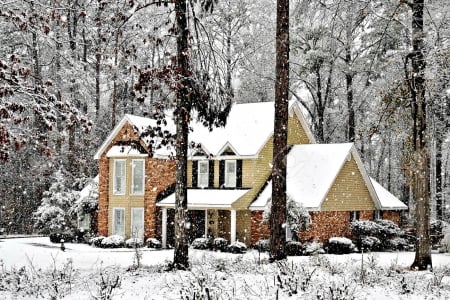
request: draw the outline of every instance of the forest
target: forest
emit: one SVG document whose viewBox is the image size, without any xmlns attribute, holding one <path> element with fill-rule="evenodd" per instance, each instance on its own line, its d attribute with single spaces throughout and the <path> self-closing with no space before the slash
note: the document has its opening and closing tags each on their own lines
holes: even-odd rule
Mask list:
<svg viewBox="0 0 450 300">
<path fill-rule="evenodd" d="M 97 175 L 97 163 L 92 157 L 123 114 L 157 117 L 165 107 L 175 107 L 177 70 L 174 66 L 177 50 L 176 19 L 174 1 L 138 0 L 116 1 L 100 0 L 2 0 L 0 6 L 0 227 L 9 233 L 31 233 L 35 231 L 33 214 L 41 204 L 46 192 L 63 174 L 68 189 L 81 190 L 89 179 Z M 411 27 L 413 12 L 407 0 L 372 1 L 366 0 L 292 0 L 290 4 L 290 67 L 289 98 L 299 101 L 318 142 L 354 142 L 370 175 L 412 208 L 415 203 L 411 184 L 417 167 L 413 162 L 416 114 L 410 91 L 415 74 L 412 56 L 414 31 Z M 187 24 L 189 28 L 190 59 L 197 111 L 227 111 L 231 103 L 274 101 L 276 4 L 274 0 L 209 1 L 189 0 Z M 430 0 L 424 2 L 423 19 L 424 76 L 426 109 L 426 131 L 418 133 L 427 136 L 430 199 L 432 218 L 448 221 L 450 194 L 449 162 L 450 82 L 450 9 L 446 0 Z M 220 119 L 204 121 L 212 126 L 220 124 Z M 414 218 L 414 209 L 410 209 L 410 223 Z"/>
</svg>

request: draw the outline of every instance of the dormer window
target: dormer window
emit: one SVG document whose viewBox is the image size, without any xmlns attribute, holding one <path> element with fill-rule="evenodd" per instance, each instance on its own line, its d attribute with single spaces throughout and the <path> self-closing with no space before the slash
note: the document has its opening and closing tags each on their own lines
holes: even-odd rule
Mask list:
<svg viewBox="0 0 450 300">
<path fill-rule="evenodd" d="M 209 162 L 207 161 L 199 161 L 198 164 L 198 187 L 199 187 L 203 188 L 208 187 L 209 181 Z"/>
<path fill-rule="evenodd" d="M 236 187 L 236 160 L 226 160 L 225 163 L 225 187 Z"/>
</svg>

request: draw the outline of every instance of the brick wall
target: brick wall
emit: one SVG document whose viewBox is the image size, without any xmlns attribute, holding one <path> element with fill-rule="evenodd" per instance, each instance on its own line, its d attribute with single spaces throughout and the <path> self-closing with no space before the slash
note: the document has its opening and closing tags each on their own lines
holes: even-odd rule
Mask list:
<svg viewBox="0 0 450 300">
<path fill-rule="evenodd" d="M 99 169 L 99 187 L 98 206 L 97 221 L 98 235 L 108 236 L 108 221 L 109 199 L 109 160 L 106 155 L 102 155 L 98 163 Z"/>
<path fill-rule="evenodd" d="M 399 211 L 383 211 L 383 219 L 392 221 L 393 222 L 398 225 L 400 225 L 401 218 L 400 213 Z"/>
<path fill-rule="evenodd" d="M 350 230 L 349 226 L 350 218 L 350 212 L 346 211 L 322 211 L 320 212 L 310 212 L 311 220 L 311 224 L 307 230 L 300 233 L 300 239 L 303 241 L 307 241 L 315 239 L 325 242 L 331 237 L 337 236 L 342 237 L 346 237 L 350 236 Z"/>
<path fill-rule="evenodd" d="M 155 237 L 157 236 L 157 227 L 161 225 L 157 223 L 157 217 L 156 201 L 158 194 L 166 189 L 175 182 L 176 164 L 174 160 L 159 159 L 153 158 L 146 158 L 146 181 L 144 199 L 144 238 Z"/>
<path fill-rule="evenodd" d="M 265 239 L 269 239 L 270 237 L 269 221 L 263 222 L 263 211 L 252 211 L 251 214 L 251 245 L 253 246 L 259 241 L 257 240 Z"/>
</svg>

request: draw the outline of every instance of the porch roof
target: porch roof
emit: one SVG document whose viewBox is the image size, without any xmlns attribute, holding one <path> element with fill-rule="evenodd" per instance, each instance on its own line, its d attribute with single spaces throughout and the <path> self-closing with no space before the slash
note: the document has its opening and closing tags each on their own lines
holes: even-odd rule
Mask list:
<svg viewBox="0 0 450 300">
<path fill-rule="evenodd" d="M 207 208 L 216 209 L 231 209 L 231 205 L 237 200 L 244 195 L 250 190 L 248 189 L 187 189 L 188 205 L 188 209 L 209 209 Z M 175 193 L 173 193 L 157 203 L 156 205 L 160 207 L 171 208 L 175 208 Z"/>
</svg>

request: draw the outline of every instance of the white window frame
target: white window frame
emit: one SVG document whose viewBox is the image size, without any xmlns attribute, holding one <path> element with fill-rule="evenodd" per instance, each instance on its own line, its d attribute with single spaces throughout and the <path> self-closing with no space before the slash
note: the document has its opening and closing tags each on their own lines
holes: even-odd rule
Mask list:
<svg viewBox="0 0 450 300">
<path fill-rule="evenodd" d="M 197 172 L 197 186 L 203 188 L 208 187 L 209 183 L 209 161 L 198 161 Z M 201 165 L 206 165 L 206 173 L 202 173 L 200 172 L 201 168 Z M 202 178 L 204 182 L 202 182 Z M 202 177 L 203 175 L 203 179 Z"/>
<path fill-rule="evenodd" d="M 144 239 L 143 238 L 144 236 L 145 218 L 144 213 L 144 208 L 142 207 L 134 207 L 132 208 L 131 209 L 131 216 L 130 229 L 131 237 Z M 132 227 L 134 226 L 134 211 L 137 210 L 141 212 L 142 216 L 142 232 L 139 233 L 138 236 L 136 236 L 135 231 L 136 228 Z M 140 227 L 139 229 L 141 229 Z"/>
<path fill-rule="evenodd" d="M 87 213 L 83 213 L 85 214 L 79 214 L 78 217 L 78 228 L 84 230 L 90 230 L 91 219 L 91 215 Z"/>
<path fill-rule="evenodd" d="M 113 162 L 113 195 L 125 195 L 126 193 L 126 160 L 124 159 L 115 159 Z M 123 179 L 121 185 L 121 189 L 120 191 L 116 188 L 118 188 L 116 180 L 117 170 L 117 165 L 118 163 L 122 163 L 123 165 Z"/>
<path fill-rule="evenodd" d="M 126 231 L 125 223 L 126 221 L 125 208 L 121 207 L 114 207 L 113 210 L 112 229 L 112 233 L 113 235 L 117 235 L 117 234 L 122 236 L 125 237 Z M 118 211 L 122 211 L 123 213 L 123 234 L 119 233 L 117 233 L 116 222 L 116 212 Z"/>
<path fill-rule="evenodd" d="M 235 160 L 226 160 L 225 163 L 225 168 L 224 173 L 225 171 L 224 177 L 224 181 L 225 187 L 229 187 L 231 188 L 236 187 L 237 177 L 237 161 Z M 234 174 L 232 174 L 231 172 L 227 172 L 229 171 L 229 165 L 232 165 L 230 164 L 234 164 Z M 232 176 L 231 178 L 229 177 Z"/>
<path fill-rule="evenodd" d="M 145 160 L 143 159 L 132 159 L 131 165 L 131 169 L 132 177 L 131 175 L 132 180 L 131 185 L 131 194 L 134 195 L 144 195 L 145 189 Z M 142 190 L 139 191 L 135 191 L 135 162 L 142 162 L 142 186 Z"/>
</svg>

